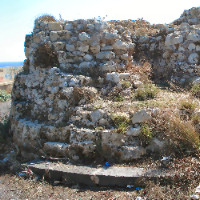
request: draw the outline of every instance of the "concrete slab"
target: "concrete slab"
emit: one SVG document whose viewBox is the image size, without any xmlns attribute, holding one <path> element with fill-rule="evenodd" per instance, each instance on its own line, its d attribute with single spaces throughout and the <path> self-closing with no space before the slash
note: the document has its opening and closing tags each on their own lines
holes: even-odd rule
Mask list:
<svg viewBox="0 0 200 200">
<path fill-rule="evenodd" d="M 43 161 L 38 161 L 36 162 L 32 162 L 24 164 L 24 166 L 29 168 L 35 173 L 41 176 L 43 176 L 53 181 L 62 181 L 68 184 L 76 184 L 94 186 L 94 185 L 103 186 L 116 186 L 125 187 L 128 185 L 133 185 L 140 180 L 145 178 L 149 179 L 153 179 L 163 177 L 169 177 L 174 176 L 165 169 L 147 169 L 135 167 L 120 167 L 112 166 L 108 168 L 99 167 L 83 166 L 51 162 Z"/>
</svg>

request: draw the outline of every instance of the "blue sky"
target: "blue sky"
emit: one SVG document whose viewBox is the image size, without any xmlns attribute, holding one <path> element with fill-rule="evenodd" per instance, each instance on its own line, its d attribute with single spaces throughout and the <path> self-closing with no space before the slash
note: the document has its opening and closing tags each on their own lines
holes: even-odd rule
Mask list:
<svg viewBox="0 0 200 200">
<path fill-rule="evenodd" d="M 39 16 L 46 13 L 54 15 L 58 19 L 61 13 L 62 18 L 67 20 L 82 19 L 92 18 L 100 16 L 103 17 L 107 16 L 105 20 L 118 19 L 134 19 L 142 18 L 152 23 L 169 23 L 178 18 L 185 9 L 200 6 L 199 0 L 167 0 L 165 1 L 159 0 L 92 0 L 0 0 L 0 62 L 7 61 L 22 61 L 25 59 L 24 52 L 24 45 L 25 35 L 31 33 L 33 29 L 34 20 Z"/>
</svg>

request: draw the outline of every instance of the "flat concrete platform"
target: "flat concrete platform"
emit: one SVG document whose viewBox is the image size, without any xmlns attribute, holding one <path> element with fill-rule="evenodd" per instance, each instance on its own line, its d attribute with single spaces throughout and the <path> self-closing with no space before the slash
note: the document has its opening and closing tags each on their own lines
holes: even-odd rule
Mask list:
<svg viewBox="0 0 200 200">
<path fill-rule="evenodd" d="M 147 169 L 135 167 L 119 167 L 113 166 L 107 168 L 103 167 L 98 167 L 84 166 L 78 165 L 64 164 L 57 162 L 38 161 L 36 162 L 30 162 L 23 165 L 23 166 L 27 167 L 35 173 L 41 176 L 43 176 L 53 181 L 61 181 L 67 184 L 76 184 L 94 186 L 94 185 L 103 186 L 116 186 L 125 187 L 128 185 L 133 185 L 142 179 L 146 178 L 149 179 L 155 179 L 163 177 L 164 178 L 173 176 L 173 174 L 166 171 L 166 169 Z"/>
</svg>

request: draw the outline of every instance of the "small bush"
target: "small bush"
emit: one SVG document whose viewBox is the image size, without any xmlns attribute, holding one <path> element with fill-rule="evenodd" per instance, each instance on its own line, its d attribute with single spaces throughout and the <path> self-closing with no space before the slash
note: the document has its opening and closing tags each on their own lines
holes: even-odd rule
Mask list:
<svg viewBox="0 0 200 200">
<path fill-rule="evenodd" d="M 173 149 L 173 150 L 178 152 L 176 153 L 181 153 L 190 152 L 194 153 L 199 151 L 199 145 L 200 143 L 199 134 L 195 129 L 191 121 L 185 121 L 181 120 L 178 116 L 173 116 L 171 115 L 167 117 L 169 118 L 164 119 L 166 120 L 165 126 L 166 124 L 166 133 L 170 141 L 170 145 Z"/>
<path fill-rule="evenodd" d="M 35 21 L 39 21 L 50 22 L 56 22 L 57 21 L 54 16 L 47 14 L 45 14 L 41 16 L 36 19 Z"/>
<path fill-rule="evenodd" d="M 189 112 L 194 112 L 195 108 L 197 107 L 196 103 L 193 102 L 189 100 L 190 101 L 181 101 L 180 104 L 180 109 L 187 110 Z"/>
<path fill-rule="evenodd" d="M 35 66 L 37 66 L 43 68 L 47 68 L 55 66 L 58 66 L 59 64 L 57 56 L 57 53 L 46 43 L 45 43 L 41 45 L 36 49 L 35 55 L 34 53 L 35 61 L 34 59 Z"/>
<path fill-rule="evenodd" d="M 0 102 L 2 102 L 6 101 L 11 98 L 11 94 L 8 93 L 4 90 L 0 90 Z"/>
<path fill-rule="evenodd" d="M 123 81 L 121 82 L 122 88 L 126 88 L 124 89 L 131 87 L 131 85 L 130 81 Z"/>
<path fill-rule="evenodd" d="M 200 124 L 200 116 L 196 114 L 192 116 L 192 121 L 194 125 L 196 125 Z"/>
<path fill-rule="evenodd" d="M 117 127 L 117 131 L 118 133 L 122 133 L 124 134 L 127 130 L 129 125 L 130 119 L 125 115 L 123 115 L 123 113 L 120 114 L 116 113 L 118 114 L 113 114 L 111 117 L 113 124 Z"/>
<path fill-rule="evenodd" d="M 147 123 L 143 123 L 141 127 L 141 131 L 139 136 L 142 142 L 146 144 L 144 145 L 148 145 L 150 142 L 153 136 L 152 135 L 151 129 Z"/>
<path fill-rule="evenodd" d="M 183 119 L 188 120 L 190 120 L 193 113 L 194 113 L 195 109 L 197 106 L 197 104 L 190 100 L 187 101 L 183 100 L 185 101 L 181 101 L 180 104 L 179 109 L 185 112 L 182 114 Z"/>
<path fill-rule="evenodd" d="M 135 92 L 134 98 L 138 100 L 142 101 L 150 99 L 155 98 L 156 94 L 157 96 L 158 90 L 158 89 L 155 85 L 150 83 L 151 84 L 145 84 L 143 88 L 138 88 Z"/>
<path fill-rule="evenodd" d="M 193 95 L 197 97 L 200 97 L 200 84 L 194 84 L 191 89 L 192 90 L 190 90 Z"/>
</svg>

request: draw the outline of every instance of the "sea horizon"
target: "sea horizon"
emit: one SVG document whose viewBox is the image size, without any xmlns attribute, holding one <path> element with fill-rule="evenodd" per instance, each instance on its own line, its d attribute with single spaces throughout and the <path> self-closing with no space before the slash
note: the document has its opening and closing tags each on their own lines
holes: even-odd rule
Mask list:
<svg viewBox="0 0 200 200">
<path fill-rule="evenodd" d="M 14 67 L 23 66 L 23 61 L 13 61 L 9 62 L 10 61 L 6 62 L 0 62 L 0 67 Z"/>
</svg>

